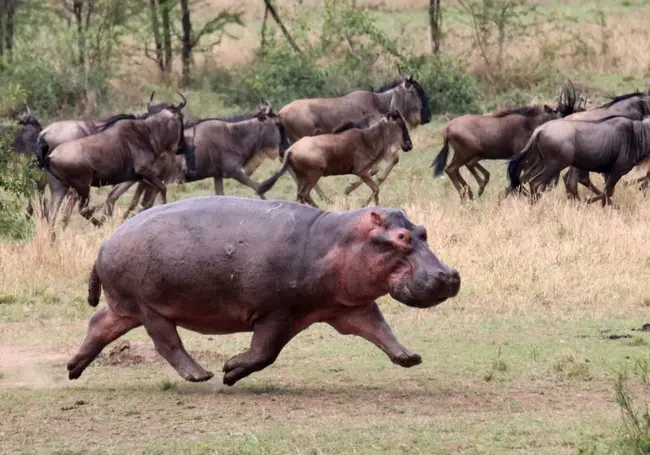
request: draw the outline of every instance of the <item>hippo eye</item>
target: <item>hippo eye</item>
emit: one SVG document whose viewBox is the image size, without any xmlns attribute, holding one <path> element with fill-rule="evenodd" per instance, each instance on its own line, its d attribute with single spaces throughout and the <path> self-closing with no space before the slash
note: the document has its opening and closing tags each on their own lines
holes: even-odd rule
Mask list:
<svg viewBox="0 0 650 455">
<path fill-rule="evenodd" d="M 402 233 L 401 232 L 398 236 L 398 237 L 400 240 L 404 240 L 405 239 L 405 235 Z"/>
</svg>

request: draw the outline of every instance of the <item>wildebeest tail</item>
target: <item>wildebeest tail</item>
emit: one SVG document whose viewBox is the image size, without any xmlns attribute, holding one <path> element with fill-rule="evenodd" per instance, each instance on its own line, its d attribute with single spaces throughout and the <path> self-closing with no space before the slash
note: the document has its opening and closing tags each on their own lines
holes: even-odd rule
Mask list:
<svg viewBox="0 0 650 455">
<path fill-rule="evenodd" d="M 443 146 L 439 153 L 431 164 L 430 166 L 435 166 L 434 171 L 434 177 L 440 176 L 442 174 L 447 163 L 449 151 L 449 142 L 447 137 L 445 135 Z"/>
<path fill-rule="evenodd" d="M 285 126 L 281 123 L 279 123 L 278 126 L 280 137 L 279 154 L 281 158 L 284 158 L 285 153 L 291 145 L 287 136 Z"/>
<path fill-rule="evenodd" d="M 46 159 L 48 157 L 49 149 L 49 145 L 45 139 L 43 135 L 39 135 L 37 139 L 35 148 L 35 153 L 39 166 L 46 169 L 48 163 Z"/>
<path fill-rule="evenodd" d="M 97 306 L 99 302 L 101 293 L 101 282 L 97 273 L 96 264 L 94 264 L 89 277 L 88 296 L 87 300 L 89 305 L 93 307 Z"/>
<path fill-rule="evenodd" d="M 520 190 L 522 185 L 520 178 L 522 160 L 531 149 L 541 129 L 537 128 L 533 133 L 524 148 L 511 159 L 508 165 L 507 172 L 511 190 Z"/>
<path fill-rule="evenodd" d="M 259 188 L 257 192 L 258 195 L 263 195 L 271 189 L 277 181 L 288 169 L 290 165 L 290 161 L 292 153 L 289 149 L 285 155 L 283 165 L 281 169 L 275 174 L 260 184 Z"/>
<path fill-rule="evenodd" d="M 520 152 L 512 158 L 509 162 L 507 169 L 508 177 L 510 185 L 510 190 L 519 190 L 521 187 L 521 182 L 519 176 L 522 158 L 523 158 L 523 153 Z"/>
</svg>

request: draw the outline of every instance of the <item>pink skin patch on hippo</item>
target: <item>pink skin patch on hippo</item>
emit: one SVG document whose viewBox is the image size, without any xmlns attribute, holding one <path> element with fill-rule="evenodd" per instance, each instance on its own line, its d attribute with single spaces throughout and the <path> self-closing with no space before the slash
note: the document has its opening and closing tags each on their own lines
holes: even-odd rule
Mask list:
<svg viewBox="0 0 650 455">
<path fill-rule="evenodd" d="M 407 278 L 412 272 L 412 267 L 405 257 L 412 251 L 410 234 L 408 230 L 401 228 L 387 230 L 383 217 L 375 211 L 360 216 L 357 224 L 353 229 L 351 245 L 334 248 L 327 256 L 336 277 L 339 291 L 343 291 L 339 298 L 342 304 L 353 306 L 367 303 L 389 293 L 392 288 L 399 282 Z M 394 248 L 381 252 L 371 244 L 372 238 L 382 237 L 384 241 L 391 243 Z"/>
</svg>

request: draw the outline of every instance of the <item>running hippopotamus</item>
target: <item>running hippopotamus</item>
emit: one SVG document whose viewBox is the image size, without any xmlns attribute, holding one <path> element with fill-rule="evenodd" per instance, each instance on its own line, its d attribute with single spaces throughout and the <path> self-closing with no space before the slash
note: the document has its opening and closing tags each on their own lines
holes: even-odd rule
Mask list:
<svg viewBox="0 0 650 455">
<path fill-rule="evenodd" d="M 104 347 L 132 329 L 144 325 L 158 353 L 170 363 L 181 377 L 189 381 L 206 381 L 213 377 L 187 353 L 177 331 L 178 326 L 204 334 L 224 334 L 253 331 L 250 349 L 229 359 L 223 367 L 223 383 L 230 386 L 243 378 L 272 364 L 286 344 L 300 332 L 316 322 L 328 323 L 341 333 L 358 335 L 373 343 L 386 353 L 392 362 L 405 368 L 421 364 L 421 357 L 401 345 L 384 319 L 375 299 L 388 294 L 405 305 L 418 308 L 430 308 L 458 294 L 460 286 L 459 272 L 442 263 L 428 248 L 426 228 L 412 224 L 403 211 L 378 207 L 336 213 L 328 212 L 286 201 L 207 196 L 188 199 L 152 208 L 126 221 L 102 244 L 90 275 L 88 303 L 93 307 L 98 305 L 102 286 L 106 295 L 107 305 L 95 312 L 90 319 L 85 340 L 67 366 L 70 379 L 77 379 Z"/>
</svg>

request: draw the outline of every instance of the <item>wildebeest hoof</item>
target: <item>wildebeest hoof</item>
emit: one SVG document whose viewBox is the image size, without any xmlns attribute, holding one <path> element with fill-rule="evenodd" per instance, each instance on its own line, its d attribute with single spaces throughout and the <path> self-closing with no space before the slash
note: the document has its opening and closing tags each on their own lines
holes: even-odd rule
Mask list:
<svg viewBox="0 0 650 455">
<path fill-rule="evenodd" d="M 422 359 L 420 355 L 416 353 L 412 353 L 402 352 L 397 356 L 392 359 L 393 363 L 394 363 L 405 368 L 409 368 L 418 365 L 422 363 Z"/>
<path fill-rule="evenodd" d="M 349 196 L 354 189 L 354 188 L 349 186 L 345 188 L 344 193 L 347 196 Z"/>
<path fill-rule="evenodd" d="M 187 373 L 183 376 L 185 380 L 189 381 L 190 382 L 204 382 L 210 380 L 214 375 L 212 372 L 208 371 L 204 371 L 201 373 L 195 373 L 193 374 Z"/>
</svg>

